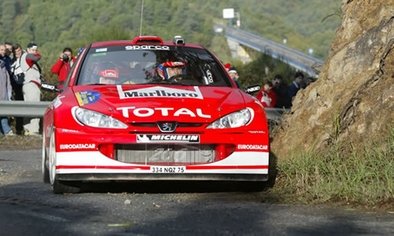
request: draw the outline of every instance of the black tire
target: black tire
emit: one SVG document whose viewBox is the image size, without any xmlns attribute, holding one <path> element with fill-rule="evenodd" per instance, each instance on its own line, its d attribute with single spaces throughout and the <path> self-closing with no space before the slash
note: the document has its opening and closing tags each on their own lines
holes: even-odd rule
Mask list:
<svg viewBox="0 0 394 236">
<path fill-rule="evenodd" d="M 242 185 L 242 190 L 248 192 L 258 192 L 265 191 L 269 189 L 274 187 L 276 181 L 277 173 L 278 175 L 277 164 L 277 159 L 275 155 L 271 152 L 270 151 L 269 163 L 268 180 L 263 182 L 247 182 Z"/>
<path fill-rule="evenodd" d="M 48 165 L 46 164 L 44 164 L 43 169 L 43 182 L 46 183 L 50 183 L 49 172 Z M 47 157 L 45 157 L 45 162 L 47 162 Z"/>
<path fill-rule="evenodd" d="M 265 183 L 265 188 L 273 188 L 275 184 L 278 172 L 277 165 L 277 158 L 271 151 L 270 153 L 269 162 L 269 166 L 268 179 Z"/>
<path fill-rule="evenodd" d="M 265 190 L 266 188 L 266 182 L 256 181 L 258 182 L 248 182 L 242 183 L 241 190 L 245 192 L 260 192 Z"/>
<path fill-rule="evenodd" d="M 48 166 L 49 166 L 48 160 L 48 155 L 46 147 L 46 136 L 45 132 L 43 132 L 42 143 L 42 174 L 43 182 L 46 183 L 50 183 L 49 170 Z"/>
<path fill-rule="evenodd" d="M 72 182 L 60 181 L 55 179 L 53 186 L 53 193 L 57 194 L 70 193 L 79 193 L 81 189 L 79 185 L 76 183 Z"/>
</svg>

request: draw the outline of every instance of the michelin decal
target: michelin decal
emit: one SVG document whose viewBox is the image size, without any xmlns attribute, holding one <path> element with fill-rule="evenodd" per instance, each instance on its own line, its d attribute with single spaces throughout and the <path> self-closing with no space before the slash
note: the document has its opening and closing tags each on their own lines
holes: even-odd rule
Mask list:
<svg viewBox="0 0 394 236">
<path fill-rule="evenodd" d="M 174 143 L 172 142 L 187 143 L 199 143 L 200 141 L 200 136 L 198 135 L 181 135 L 171 134 L 163 135 L 147 134 L 143 134 L 141 135 L 137 135 L 137 143 L 164 143 L 169 142 Z"/>
</svg>

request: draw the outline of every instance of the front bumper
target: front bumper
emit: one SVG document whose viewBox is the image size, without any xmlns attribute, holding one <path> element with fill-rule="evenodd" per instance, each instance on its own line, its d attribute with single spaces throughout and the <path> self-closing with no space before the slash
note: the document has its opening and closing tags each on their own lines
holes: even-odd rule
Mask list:
<svg viewBox="0 0 394 236">
<path fill-rule="evenodd" d="M 268 177 L 269 163 L 269 152 L 235 152 L 223 160 L 205 164 L 167 166 L 141 165 L 121 162 L 109 158 L 97 151 L 77 151 L 75 152 L 58 152 L 56 156 L 56 179 L 64 181 L 108 181 L 113 180 L 117 181 L 134 180 L 188 180 L 205 181 L 209 180 L 214 181 L 266 181 Z"/>
<path fill-rule="evenodd" d="M 142 174 L 120 173 L 85 173 L 83 174 L 62 174 L 57 176 L 57 179 L 61 181 L 103 182 L 108 181 L 158 181 L 156 180 L 165 181 L 228 181 L 232 182 L 237 181 L 241 182 L 246 181 L 251 182 L 255 181 L 257 182 L 264 181 L 268 180 L 268 174 L 153 174 Z"/>
</svg>

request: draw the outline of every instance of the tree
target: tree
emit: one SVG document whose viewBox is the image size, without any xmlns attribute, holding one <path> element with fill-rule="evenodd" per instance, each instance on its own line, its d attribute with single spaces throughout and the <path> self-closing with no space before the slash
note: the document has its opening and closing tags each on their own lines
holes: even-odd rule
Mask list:
<svg viewBox="0 0 394 236">
<path fill-rule="evenodd" d="M 15 1 L 13 0 L 3 0 L 1 4 L 1 24 L 0 31 L 2 35 L 6 35 L 6 37 L 10 38 L 12 34 L 13 30 L 14 23 L 14 19 L 16 15 L 16 8 Z"/>
</svg>

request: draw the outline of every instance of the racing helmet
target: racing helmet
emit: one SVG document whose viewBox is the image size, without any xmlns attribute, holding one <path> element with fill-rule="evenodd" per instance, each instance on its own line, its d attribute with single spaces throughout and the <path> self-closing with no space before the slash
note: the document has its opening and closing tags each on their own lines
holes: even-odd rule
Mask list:
<svg viewBox="0 0 394 236">
<path fill-rule="evenodd" d="M 99 79 L 99 83 L 104 83 L 104 84 L 108 83 L 113 84 L 111 83 L 115 83 L 115 81 L 119 79 L 119 69 L 111 62 L 104 62 L 99 65 L 97 69 L 98 69 L 97 72 Z"/>
<path fill-rule="evenodd" d="M 164 80 L 168 80 L 171 76 L 169 73 L 168 68 L 182 68 L 182 69 L 187 65 L 183 62 L 179 61 L 167 61 L 163 63 L 162 63 L 157 66 L 157 74 Z"/>
<path fill-rule="evenodd" d="M 102 70 L 99 72 L 99 76 L 102 77 L 112 79 L 118 79 L 119 77 L 119 70 L 116 68 L 110 68 Z"/>
<path fill-rule="evenodd" d="M 98 75 L 98 76 L 111 79 L 118 79 L 119 77 L 119 70 L 117 66 L 112 62 L 108 61 L 103 61 L 105 62 L 101 62 L 97 63 L 96 68 L 96 72 Z"/>
</svg>

